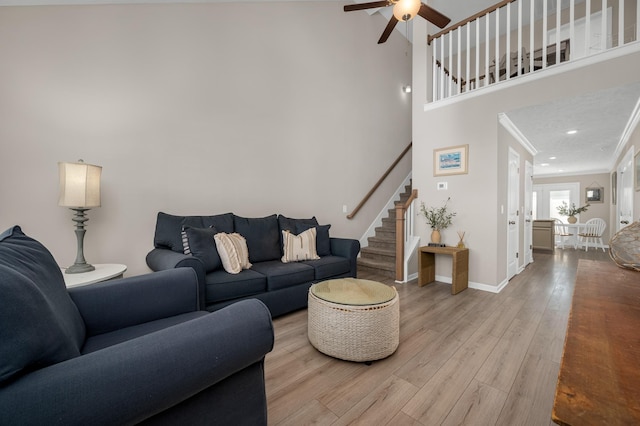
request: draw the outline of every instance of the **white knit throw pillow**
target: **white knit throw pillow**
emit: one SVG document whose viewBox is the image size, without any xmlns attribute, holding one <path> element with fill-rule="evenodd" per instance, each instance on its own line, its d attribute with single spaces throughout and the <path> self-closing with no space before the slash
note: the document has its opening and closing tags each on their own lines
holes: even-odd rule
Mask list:
<svg viewBox="0 0 640 426">
<path fill-rule="evenodd" d="M 236 233 L 232 234 L 223 233 L 219 233 L 213 236 L 216 244 L 216 245 L 224 270 L 231 274 L 238 274 L 243 269 L 247 269 L 252 266 L 248 259 L 248 251 L 245 238 Z"/>
</svg>

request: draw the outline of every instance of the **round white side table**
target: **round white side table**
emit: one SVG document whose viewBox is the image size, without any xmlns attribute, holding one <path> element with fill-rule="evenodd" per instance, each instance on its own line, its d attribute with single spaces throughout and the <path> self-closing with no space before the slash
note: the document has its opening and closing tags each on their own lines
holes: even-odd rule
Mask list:
<svg viewBox="0 0 640 426">
<path fill-rule="evenodd" d="M 126 265 L 120 264 L 94 264 L 95 270 L 83 273 L 67 274 L 63 267 L 62 270 L 66 286 L 71 287 L 87 285 L 118 278 L 121 278 L 127 269 Z"/>
</svg>

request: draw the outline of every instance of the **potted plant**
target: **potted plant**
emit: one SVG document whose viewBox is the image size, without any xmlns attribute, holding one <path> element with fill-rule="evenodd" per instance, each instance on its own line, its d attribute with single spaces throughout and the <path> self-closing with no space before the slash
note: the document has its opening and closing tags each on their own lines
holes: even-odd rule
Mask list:
<svg viewBox="0 0 640 426">
<path fill-rule="evenodd" d="M 575 203 L 572 203 L 569 207 L 564 200 L 561 205 L 557 207 L 558 213 L 563 216 L 568 216 L 567 221 L 572 224 L 577 222 L 576 215 L 586 211 L 590 205 L 588 202 L 586 205 L 580 207 L 576 207 Z"/>
<path fill-rule="evenodd" d="M 441 240 L 440 231 L 447 228 L 452 224 L 452 220 L 456 215 L 456 213 L 449 211 L 447 204 L 450 199 L 449 197 L 442 207 L 426 207 L 423 201 L 421 204 L 420 213 L 426 219 L 426 223 L 432 228 L 431 241 L 433 243 L 439 244 Z"/>
</svg>

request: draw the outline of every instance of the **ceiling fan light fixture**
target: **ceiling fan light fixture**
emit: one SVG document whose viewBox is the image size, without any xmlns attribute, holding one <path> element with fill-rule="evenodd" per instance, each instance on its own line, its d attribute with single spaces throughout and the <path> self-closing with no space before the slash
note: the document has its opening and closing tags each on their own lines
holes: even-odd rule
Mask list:
<svg viewBox="0 0 640 426">
<path fill-rule="evenodd" d="M 418 13 L 420 9 L 421 5 L 421 0 L 398 0 L 393 7 L 393 14 L 395 18 L 399 21 L 408 21 L 414 18 Z"/>
</svg>

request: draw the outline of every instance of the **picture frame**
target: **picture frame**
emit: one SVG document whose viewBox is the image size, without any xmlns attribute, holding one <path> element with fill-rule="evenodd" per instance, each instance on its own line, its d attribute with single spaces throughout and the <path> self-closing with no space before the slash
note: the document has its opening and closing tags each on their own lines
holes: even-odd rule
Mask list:
<svg viewBox="0 0 640 426">
<path fill-rule="evenodd" d="M 585 201 L 590 204 L 597 203 L 604 203 L 604 187 L 587 187 L 585 190 Z"/>
<path fill-rule="evenodd" d="M 634 155 L 634 183 L 635 191 L 640 191 L 640 151 Z"/>
<path fill-rule="evenodd" d="M 443 176 L 463 174 L 468 174 L 468 144 L 463 145 L 434 149 L 434 176 Z"/>
</svg>

